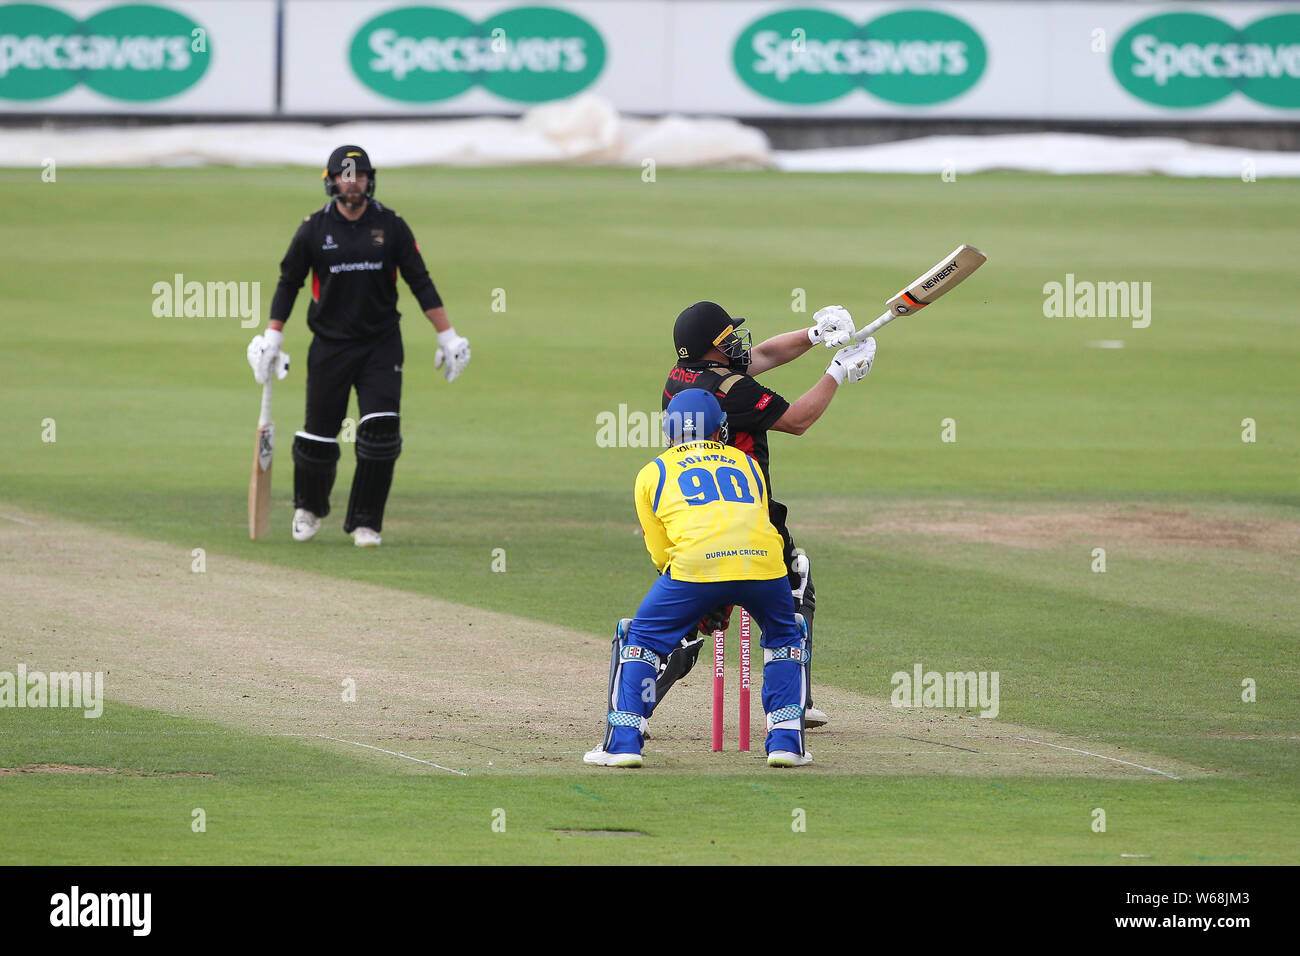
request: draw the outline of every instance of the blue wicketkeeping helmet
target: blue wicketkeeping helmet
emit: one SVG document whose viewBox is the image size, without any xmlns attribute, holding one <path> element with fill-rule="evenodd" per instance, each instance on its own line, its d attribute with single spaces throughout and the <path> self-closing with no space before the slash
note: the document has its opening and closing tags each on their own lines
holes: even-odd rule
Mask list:
<svg viewBox="0 0 1300 956">
<path fill-rule="evenodd" d="M 670 445 L 708 438 L 725 426 L 727 418 L 713 394 L 705 390 L 696 388 L 679 391 L 670 401 L 663 420 L 663 430 Z"/>
</svg>

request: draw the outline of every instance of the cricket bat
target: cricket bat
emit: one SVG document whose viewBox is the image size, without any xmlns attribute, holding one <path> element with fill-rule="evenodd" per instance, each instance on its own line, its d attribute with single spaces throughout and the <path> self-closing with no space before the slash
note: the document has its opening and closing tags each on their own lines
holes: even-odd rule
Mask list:
<svg viewBox="0 0 1300 956">
<path fill-rule="evenodd" d="M 255 540 L 266 534 L 270 525 L 270 495 L 272 479 L 272 464 L 274 448 L 274 425 L 271 419 L 272 375 L 268 375 L 268 380 L 263 387 L 262 399 L 249 489 L 248 516 L 250 538 Z"/>
<path fill-rule="evenodd" d="M 987 261 L 986 255 L 973 246 L 963 244 L 893 297 L 887 301 L 887 311 L 854 334 L 855 341 L 860 343 L 896 318 L 914 313 L 918 311 L 953 289 Z"/>
</svg>

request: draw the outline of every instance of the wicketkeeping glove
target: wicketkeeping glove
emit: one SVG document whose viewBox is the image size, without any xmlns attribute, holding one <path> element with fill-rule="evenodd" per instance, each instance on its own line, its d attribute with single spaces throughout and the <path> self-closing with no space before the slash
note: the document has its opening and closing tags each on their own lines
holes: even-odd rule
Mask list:
<svg viewBox="0 0 1300 956">
<path fill-rule="evenodd" d="M 854 323 L 849 312 L 841 306 L 835 305 L 818 310 L 813 316 L 815 325 L 806 330 L 812 344 L 823 344 L 828 348 L 837 349 L 849 344 L 855 331 Z"/>
<path fill-rule="evenodd" d="M 868 337 L 864 342 L 840 350 L 836 354 L 831 364 L 827 369 L 827 374 L 832 376 L 839 386 L 846 382 L 856 382 L 867 376 L 872 368 L 876 351 L 876 342 L 874 337 Z"/>
<path fill-rule="evenodd" d="M 276 379 L 282 380 L 287 376 L 290 360 L 288 355 L 279 350 L 283 340 L 283 332 L 275 329 L 267 329 L 265 333 L 254 336 L 247 347 L 247 359 L 252 368 L 256 383 L 264 386 L 273 372 Z"/>
<path fill-rule="evenodd" d="M 442 369 L 447 382 L 453 382 L 469 364 L 471 354 L 468 340 L 460 336 L 452 328 L 438 334 L 438 346 L 435 356 L 435 368 Z"/>
<path fill-rule="evenodd" d="M 716 607 L 698 622 L 697 627 L 700 633 L 711 636 L 716 631 L 721 630 L 725 631 L 729 626 L 730 618 L 734 609 L 734 605 Z"/>
</svg>

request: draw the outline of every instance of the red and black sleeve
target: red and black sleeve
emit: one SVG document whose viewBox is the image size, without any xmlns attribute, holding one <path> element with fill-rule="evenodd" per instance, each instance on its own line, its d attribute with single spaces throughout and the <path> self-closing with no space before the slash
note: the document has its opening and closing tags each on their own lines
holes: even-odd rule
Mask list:
<svg viewBox="0 0 1300 956">
<path fill-rule="evenodd" d="M 395 223 L 397 264 L 403 278 L 422 309 L 426 311 L 442 306 L 443 303 L 428 272 L 417 243 L 410 228 L 402 218 L 396 216 Z"/>
<path fill-rule="evenodd" d="M 719 401 L 727 416 L 731 432 L 741 431 L 752 433 L 767 431 L 778 421 L 791 404 L 774 391 L 765 387 L 750 377 L 746 376 L 734 384 Z"/>
</svg>

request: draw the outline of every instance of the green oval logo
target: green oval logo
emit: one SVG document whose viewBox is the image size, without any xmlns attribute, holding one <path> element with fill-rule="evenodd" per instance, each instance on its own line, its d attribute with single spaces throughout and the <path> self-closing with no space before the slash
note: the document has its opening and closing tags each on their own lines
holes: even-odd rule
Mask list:
<svg viewBox="0 0 1300 956">
<path fill-rule="evenodd" d="M 969 90 L 983 74 L 987 60 L 986 48 L 980 36 L 966 22 L 933 10 L 904 10 L 881 16 L 867 25 L 865 41 L 868 53 L 863 86 L 873 95 L 891 102 L 915 105 L 928 105 L 952 99 Z"/>
<path fill-rule="evenodd" d="M 987 63 L 987 50 L 979 34 L 963 20 L 934 10 L 908 9 L 888 13 L 858 27 L 842 16 L 820 9 L 791 9 L 762 17 L 741 32 L 733 46 L 733 65 L 742 82 L 761 95 L 781 102 L 802 104 L 827 102 L 859 87 L 882 100 L 913 105 L 926 105 L 950 100 L 971 89 L 983 74 Z"/>
<path fill-rule="evenodd" d="M 453 11 L 430 7 L 413 7 L 394 10 L 376 17 L 361 27 L 351 43 L 351 65 L 356 76 L 374 91 L 390 98 L 412 102 L 427 102 L 450 98 L 471 88 L 475 81 L 472 72 L 480 39 L 472 21 Z"/>
<path fill-rule="evenodd" d="M 1264 18 L 1240 31 L 1214 17 L 1197 13 L 1180 12 L 1158 15 L 1135 24 L 1119 39 L 1112 56 L 1112 69 L 1119 84 L 1138 99 L 1160 106 L 1178 109 L 1204 106 L 1221 100 L 1237 90 L 1263 104 L 1285 108 L 1300 108 L 1300 14 L 1282 14 Z"/>
<path fill-rule="evenodd" d="M 1241 32 L 1252 68 L 1257 61 L 1258 67 L 1245 71 L 1240 88 L 1245 95 L 1264 105 L 1293 109 L 1300 107 L 1300 14 L 1291 13 L 1275 15 L 1258 20 Z"/>
<path fill-rule="evenodd" d="M 454 11 L 433 7 L 406 7 L 384 13 L 363 25 L 352 40 L 350 54 L 352 69 L 360 81 L 379 94 L 407 102 L 432 102 L 456 96 L 479 84 L 497 96 L 521 102 L 541 102 L 570 96 L 589 86 L 605 67 L 606 51 L 602 36 L 585 20 L 561 9 L 534 6 L 509 9 L 477 25 Z"/>
<path fill-rule="evenodd" d="M 860 42 L 853 22 L 832 12 L 810 9 L 791 9 L 761 18 L 741 33 L 733 47 L 733 65 L 741 79 L 754 91 L 773 100 L 795 103 L 820 103 L 841 97 L 859 84 L 849 68 L 849 58 Z"/>
<path fill-rule="evenodd" d="M 57 95 L 77 85 L 80 78 L 77 73 L 61 65 L 60 56 L 66 57 L 63 46 L 76 43 L 77 20 L 61 11 L 35 4 L 20 3 L 0 7 L 0 97 L 15 100 L 37 100 Z"/>
<path fill-rule="evenodd" d="M 193 20 L 173 10 L 146 4 L 132 4 L 106 8 L 81 23 L 59 10 L 36 4 L 23 3 L 0 6 L 0 99 L 29 100 L 48 98 L 70 90 L 80 82 L 106 96 L 129 101 L 154 101 L 174 96 L 197 83 L 209 66 L 212 48 L 207 34 Z"/>
<path fill-rule="evenodd" d="M 602 37 L 587 21 L 569 12 L 549 7 L 531 6 L 505 11 L 486 20 L 481 27 L 487 34 L 492 55 L 485 67 L 481 82 L 485 88 L 501 97 L 523 102 L 542 102 L 571 96 L 591 85 L 603 69 L 607 54 Z"/>
</svg>

